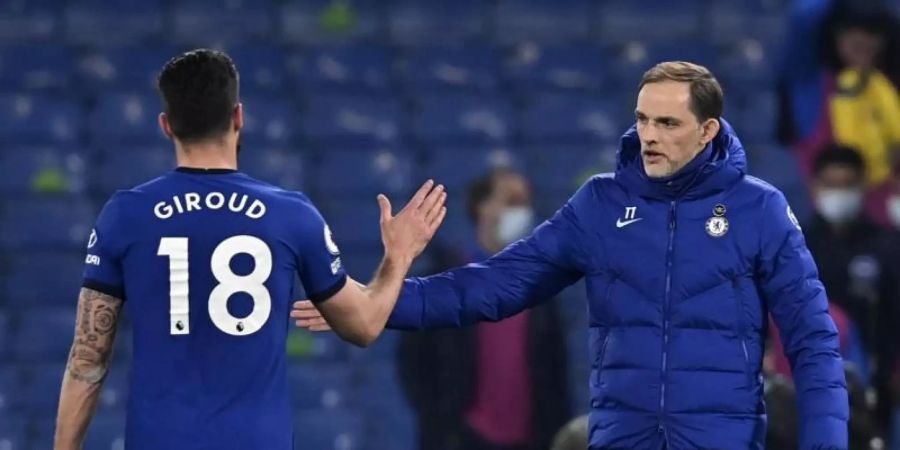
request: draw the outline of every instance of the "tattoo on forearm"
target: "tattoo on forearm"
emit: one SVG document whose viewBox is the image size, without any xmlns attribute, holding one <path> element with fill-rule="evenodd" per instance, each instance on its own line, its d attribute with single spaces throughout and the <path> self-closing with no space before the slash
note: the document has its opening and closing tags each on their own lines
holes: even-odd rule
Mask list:
<svg viewBox="0 0 900 450">
<path fill-rule="evenodd" d="M 67 372 L 73 379 L 93 384 L 99 383 L 105 376 L 113 346 L 118 318 L 123 300 L 83 287 L 79 299 L 79 307 L 76 319 L 75 339 L 68 358 Z"/>
</svg>

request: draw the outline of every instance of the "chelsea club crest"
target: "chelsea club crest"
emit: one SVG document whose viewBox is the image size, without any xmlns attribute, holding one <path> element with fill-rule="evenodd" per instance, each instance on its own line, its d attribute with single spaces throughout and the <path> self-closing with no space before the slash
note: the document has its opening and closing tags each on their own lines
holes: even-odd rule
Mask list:
<svg viewBox="0 0 900 450">
<path fill-rule="evenodd" d="M 720 204 L 716 204 L 713 210 L 713 216 L 708 219 L 705 224 L 706 233 L 713 237 L 720 237 L 727 233 L 730 224 L 725 216 L 726 209 L 724 205 Z"/>
</svg>

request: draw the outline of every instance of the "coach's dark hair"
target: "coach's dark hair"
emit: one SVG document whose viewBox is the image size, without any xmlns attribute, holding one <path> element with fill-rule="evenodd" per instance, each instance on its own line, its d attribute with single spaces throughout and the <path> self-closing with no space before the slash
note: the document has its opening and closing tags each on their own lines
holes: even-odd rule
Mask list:
<svg viewBox="0 0 900 450">
<path fill-rule="evenodd" d="M 708 119 L 720 119 L 723 110 L 724 96 L 721 86 L 714 76 L 706 67 L 693 63 L 681 61 L 661 62 L 644 73 L 639 88 L 643 88 L 646 84 L 670 81 L 690 83 L 690 108 L 699 121 L 703 122 Z"/>
<path fill-rule="evenodd" d="M 466 211 L 470 219 L 473 223 L 477 223 L 479 208 L 485 201 L 491 197 L 496 187 L 497 181 L 501 176 L 511 174 L 519 174 L 519 172 L 508 166 L 498 166 L 471 182 L 468 187 L 466 201 Z"/>
<path fill-rule="evenodd" d="M 828 167 L 834 165 L 840 165 L 849 167 L 857 173 L 861 179 L 865 177 L 865 163 L 860 153 L 851 147 L 835 144 L 831 144 L 820 152 L 815 159 L 814 164 L 814 174 L 817 176 Z"/>
<path fill-rule="evenodd" d="M 182 141 L 195 141 L 218 136 L 226 132 L 231 123 L 233 111 L 239 100 L 238 73 L 232 60 L 223 52 L 206 49 L 199 49 L 187 52 L 168 61 L 163 68 L 158 78 L 158 87 L 162 97 L 164 109 L 173 134 Z"/>
</svg>

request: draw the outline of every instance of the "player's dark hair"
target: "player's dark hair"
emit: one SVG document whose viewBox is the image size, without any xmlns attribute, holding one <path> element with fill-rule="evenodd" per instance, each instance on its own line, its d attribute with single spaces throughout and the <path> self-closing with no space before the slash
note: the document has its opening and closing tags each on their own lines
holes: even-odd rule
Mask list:
<svg viewBox="0 0 900 450">
<path fill-rule="evenodd" d="M 827 168 L 831 166 L 838 165 L 846 166 L 852 169 L 859 175 L 860 179 L 864 178 L 865 172 L 865 164 L 861 155 L 853 148 L 836 144 L 832 144 L 820 152 L 817 156 L 814 162 L 814 173 L 817 177 Z"/>
<path fill-rule="evenodd" d="M 502 175 L 513 174 L 518 174 L 518 172 L 507 166 L 500 166 L 492 169 L 469 184 L 466 199 L 466 211 L 470 219 L 473 223 L 477 223 L 478 219 L 478 214 L 480 206 L 492 196 L 496 187 L 497 181 Z"/>
<path fill-rule="evenodd" d="M 187 52 L 168 61 L 163 68 L 158 78 L 158 88 L 161 94 L 164 108 L 173 134 L 182 141 L 195 141 L 218 136 L 227 131 L 232 122 L 232 113 L 239 99 L 238 73 L 232 60 L 223 52 L 206 49 L 198 49 Z"/>
<path fill-rule="evenodd" d="M 681 61 L 672 61 L 658 64 L 644 73 L 639 88 L 643 88 L 646 84 L 667 81 L 685 82 L 690 84 L 690 109 L 701 123 L 709 118 L 718 119 L 722 116 L 724 98 L 724 94 L 720 84 L 713 75 L 706 67 L 693 63 Z"/>
</svg>

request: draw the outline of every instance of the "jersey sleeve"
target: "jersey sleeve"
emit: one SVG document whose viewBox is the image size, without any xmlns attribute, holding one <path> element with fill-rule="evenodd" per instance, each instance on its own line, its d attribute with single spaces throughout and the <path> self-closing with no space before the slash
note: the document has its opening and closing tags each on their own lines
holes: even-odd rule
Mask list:
<svg viewBox="0 0 900 450">
<path fill-rule="evenodd" d="M 300 279 L 308 298 L 312 301 L 317 303 L 328 299 L 337 293 L 347 283 L 347 276 L 340 257 L 340 251 L 335 242 L 331 231 L 321 214 L 308 198 L 301 195 L 301 233 L 297 239 L 296 248 L 297 265 Z"/>
<path fill-rule="evenodd" d="M 107 202 L 98 217 L 88 239 L 83 280 L 84 287 L 124 300 L 125 296 L 123 277 L 122 262 L 127 245 L 126 240 L 128 228 L 124 222 L 123 205 L 120 196 L 116 195 Z"/>
</svg>

